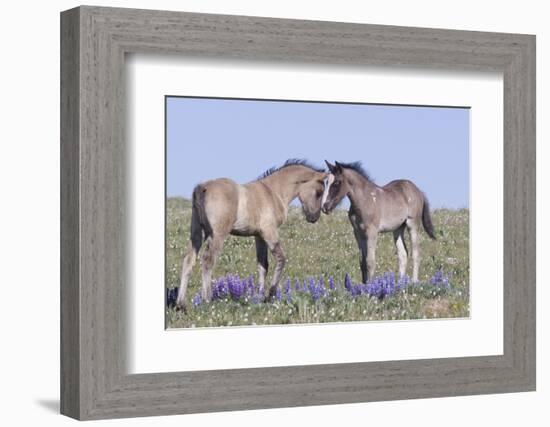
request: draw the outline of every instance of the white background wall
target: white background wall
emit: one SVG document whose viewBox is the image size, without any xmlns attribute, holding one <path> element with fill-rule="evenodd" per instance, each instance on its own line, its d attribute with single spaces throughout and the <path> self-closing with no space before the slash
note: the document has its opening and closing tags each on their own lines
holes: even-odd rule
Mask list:
<svg viewBox="0 0 550 427">
<path fill-rule="evenodd" d="M 1 321 L 0 382 L 0 419 L 3 425 L 25 425 L 34 422 L 43 426 L 68 424 L 73 421 L 58 415 L 59 387 L 59 60 L 59 11 L 79 5 L 73 1 L 28 2 L 6 2 L 2 5 L 0 87 L 0 201 L 0 316 Z M 543 243 L 549 228 L 542 219 L 549 216 L 547 187 L 548 173 L 543 167 L 548 161 L 548 124 L 543 121 L 550 116 L 548 81 L 550 63 L 548 14 L 542 1 L 470 1 L 450 2 L 417 0 L 392 2 L 289 0 L 254 1 L 246 0 L 115 1 L 95 1 L 99 5 L 340 21 L 492 31 L 528 33 L 537 34 L 538 213 L 538 392 L 526 393 L 283 409 L 110 421 L 114 425 L 216 425 L 263 426 L 305 423 L 319 426 L 354 425 L 461 426 L 482 423 L 501 426 L 524 425 L 541 426 L 550 424 L 550 373 L 547 362 L 550 337 L 547 329 L 549 293 L 545 286 L 549 276 L 542 268 L 550 253 Z"/>
</svg>

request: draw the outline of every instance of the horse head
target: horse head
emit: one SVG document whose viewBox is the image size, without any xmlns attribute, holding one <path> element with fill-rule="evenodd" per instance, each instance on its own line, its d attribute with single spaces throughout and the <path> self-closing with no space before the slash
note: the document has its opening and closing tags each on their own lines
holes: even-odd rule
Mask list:
<svg viewBox="0 0 550 427">
<path fill-rule="evenodd" d="M 345 176 L 342 166 L 336 161 L 334 165 L 325 160 L 330 173 L 327 175 L 324 192 L 322 200 L 322 209 L 323 213 L 327 214 L 331 213 L 334 209 L 349 192 L 349 184 Z"/>
</svg>

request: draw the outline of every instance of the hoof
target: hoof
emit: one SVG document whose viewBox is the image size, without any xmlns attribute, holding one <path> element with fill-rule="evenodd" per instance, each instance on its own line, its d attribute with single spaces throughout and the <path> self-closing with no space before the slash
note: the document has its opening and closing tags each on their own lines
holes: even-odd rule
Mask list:
<svg viewBox="0 0 550 427">
<path fill-rule="evenodd" d="M 271 294 L 271 293 L 267 296 L 265 296 L 263 302 L 266 303 L 274 303 L 276 300 L 277 299 L 276 294 Z"/>
<path fill-rule="evenodd" d="M 183 312 L 185 314 L 187 313 L 187 309 L 185 304 L 175 304 L 174 309 L 179 312 Z"/>
</svg>

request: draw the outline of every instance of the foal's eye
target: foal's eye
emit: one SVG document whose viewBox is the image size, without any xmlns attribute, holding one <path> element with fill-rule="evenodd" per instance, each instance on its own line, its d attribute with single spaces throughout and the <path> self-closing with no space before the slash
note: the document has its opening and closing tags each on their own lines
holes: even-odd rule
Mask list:
<svg viewBox="0 0 550 427">
<path fill-rule="evenodd" d="M 322 196 L 324 191 L 322 190 L 317 190 L 316 193 L 316 197 L 318 198 Z"/>
</svg>

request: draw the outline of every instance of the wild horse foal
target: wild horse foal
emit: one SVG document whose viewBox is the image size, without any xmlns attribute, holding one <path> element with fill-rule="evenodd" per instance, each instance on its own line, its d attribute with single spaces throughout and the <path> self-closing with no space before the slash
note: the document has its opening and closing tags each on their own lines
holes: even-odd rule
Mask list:
<svg viewBox="0 0 550 427">
<path fill-rule="evenodd" d="M 326 162 L 331 173 L 327 178 L 322 210 L 328 214 L 347 196 L 350 201 L 350 208 L 348 214 L 360 250 L 362 279 L 365 284 L 373 278 L 376 263 L 375 257 L 378 233 L 392 231 L 399 261 L 399 275 L 403 276 L 406 272 L 408 253 L 404 238 L 405 228 L 409 230 L 411 240 L 413 265 L 412 280 L 418 282 L 418 277 L 420 257 L 419 232 L 421 223 L 430 238 L 435 239 L 427 198 L 414 183 L 408 180 L 395 180 L 381 187 L 372 182 L 367 174 L 358 162 L 346 164 L 337 162 L 333 165 Z"/>
<path fill-rule="evenodd" d="M 321 202 L 324 191 L 324 183 L 327 173 L 310 165 L 304 160 L 290 159 L 280 168 L 272 168 L 255 181 L 242 185 L 226 178 L 216 179 L 197 185 L 193 192 L 190 240 L 182 265 L 181 282 L 176 303 L 179 308 L 185 308 L 185 298 L 189 277 L 204 239 L 205 247 L 201 260 L 202 274 L 202 298 L 206 301 L 211 300 L 211 275 L 216 260 L 228 235 L 255 236 L 259 280 L 260 286 L 264 285 L 268 267 L 268 247 L 276 260 L 276 267 L 273 275 L 269 292 L 269 298 L 274 298 L 285 262 L 285 258 L 278 234 L 278 227 L 287 220 L 288 206 L 298 196 L 307 222 L 314 223 L 320 218 Z"/>
</svg>

